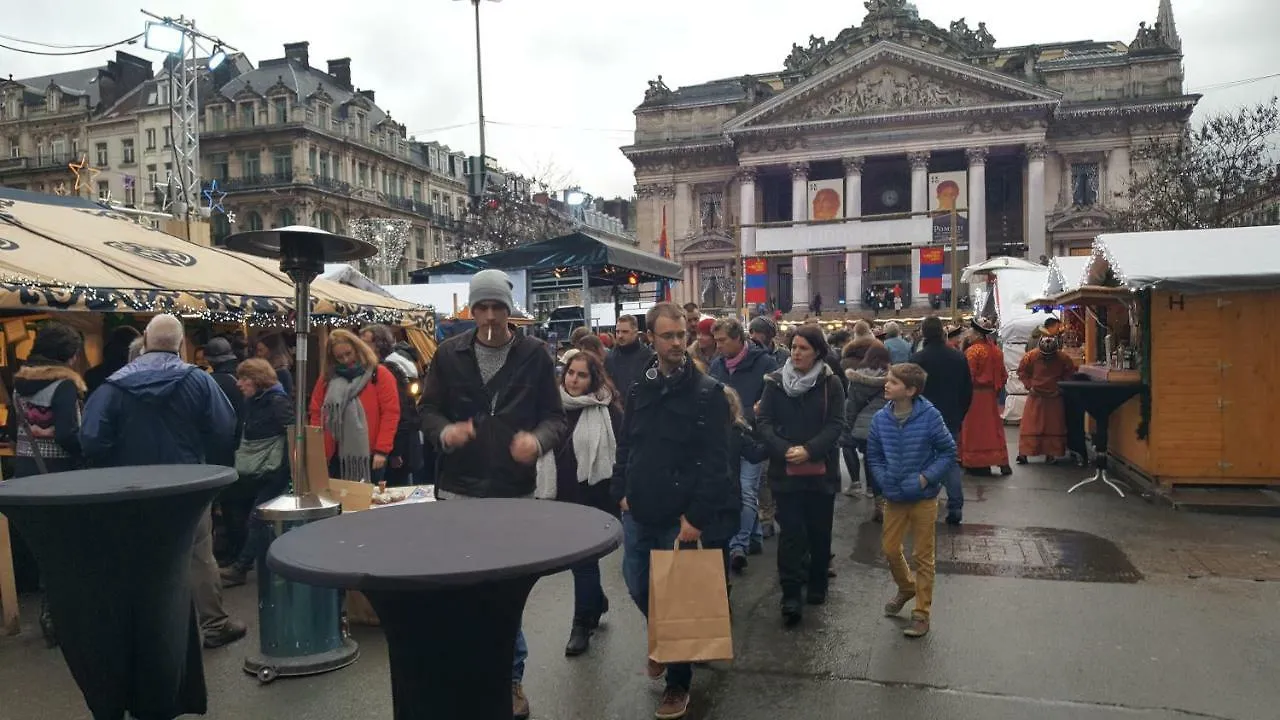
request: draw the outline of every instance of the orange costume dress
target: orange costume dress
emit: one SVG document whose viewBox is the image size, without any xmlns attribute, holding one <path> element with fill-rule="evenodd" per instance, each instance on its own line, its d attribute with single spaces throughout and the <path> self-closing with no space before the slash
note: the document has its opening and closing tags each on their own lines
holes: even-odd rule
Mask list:
<svg viewBox="0 0 1280 720">
<path fill-rule="evenodd" d="M 962 426 L 960 448 L 961 466 L 967 468 L 985 468 L 1009 466 L 1008 450 L 1005 439 L 1003 422 L 998 402 L 998 395 L 1005 386 L 1008 376 L 1002 352 L 998 346 L 987 337 L 973 342 L 965 352 L 973 384 L 972 400 Z"/>
<path fill-rule="evenodd" d="M 1066 455 L 1067 432 L 1064 400 L 1059 387 L 1059 382 L 1070 378 L 1077 370 L 1072 359 L 1062 352 L 1046 354 L 1037 348 L 1026 352 L 1019 364 L 1017 375 L 1028 390 L 1028 394 L 1020 425 L 1019 448 L 1018 453 L 1022 456 L 1043 456 L 1054 458 Z"/>
</svg>

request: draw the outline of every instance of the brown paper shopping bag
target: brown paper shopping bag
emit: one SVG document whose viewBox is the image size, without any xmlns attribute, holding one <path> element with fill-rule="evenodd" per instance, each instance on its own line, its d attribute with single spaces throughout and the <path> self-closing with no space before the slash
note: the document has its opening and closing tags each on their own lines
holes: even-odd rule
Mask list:
<svg viewBox="0 0 1280 720">
<path fill-rule="evenodd" d="M 727 590 L 722 553 L 718 550 L 690 549 L 680 549 L 678 541 L 674 550 L 651 550 L 650 561 L 649 607 L 648 627 L 650 659 L 660 663 L 695 662 L 733 659 L 733 649 Z"/>
</svg>

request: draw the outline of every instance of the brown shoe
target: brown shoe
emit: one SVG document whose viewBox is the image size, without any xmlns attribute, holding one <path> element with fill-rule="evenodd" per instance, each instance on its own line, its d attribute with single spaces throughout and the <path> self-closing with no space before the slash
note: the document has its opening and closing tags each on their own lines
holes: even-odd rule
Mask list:
<svg viewBox="0 0 1280 720">
<path fill-rule="evenodd" d="M 229 619 L 220 629 L 205 633 L 203 639 L 203 647 L 207 649 L 216 649 L 235 642 L 246 636 L 247 626 L 240 622 Z"/>
<path fill-rule="evenodd" d="M 527 720 L 530 716 L 531 712 L 529 703 L 523 691 L 521 683 L 512 682 L 512 689 L 513 715 L 513 720 Z"/>
<path fill-rule="evenodd" d="M 649 678 L 654 679 L 662 678 L 666 671 L 666 666 L 663 664 L 650 659 L 647 662 L 646 673 Z"/>
<path fill-rule="evenodd" d="M 884 606 L 884 611 L 887 616 L 895 616 L 899 614 L 908 602 L 914 598 L 916 594 L 915 591 L 904 591 L 900 590 L 893 599 Z"/>
<path fill-rule="evenodd" d="M 928 634 L 930 627 L 929 619 L 918 617 L 913 617 L 909 625 L 903 630 L 903 634 L 907 637 L 914 638 L 922 637 Z"/>
<path fill-rule="evenodd" d="M 656 720 L 678 720 L 686 716 L 690 699 L 688 691 L 683 689 L 668 687 L 664 693 L 655 714 Z"/>
</svg>

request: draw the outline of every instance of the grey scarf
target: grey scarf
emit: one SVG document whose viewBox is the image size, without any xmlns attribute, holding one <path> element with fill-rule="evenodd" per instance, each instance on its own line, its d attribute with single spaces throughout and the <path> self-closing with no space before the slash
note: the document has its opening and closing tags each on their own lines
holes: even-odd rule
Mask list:
<svg viewBox="0 0 1280 720">
<path fill-rule="evenodd" d="M 804 374 L 800 374 L 794 366 L 794 361 L 789 358 L 783 367 L 781 373 L 782 386 L 788 397 L 799 397 L 813 388 L 816 384 L 826 366 L 820 358 L 815 360 L 814 366 Z"/>
<path fill-rule="evenodd" d="M 339 462 L 341 479 L 360 482 L 372 482 L 372 462 L 367 418 L 359 397 L 377 369 L 376 365 L 354 380 L 349 380 L 335 374 L 329 378 L 322 408 L 322 423 L 324 428 L 335 440 L 335 455 Z"/>
</svg>

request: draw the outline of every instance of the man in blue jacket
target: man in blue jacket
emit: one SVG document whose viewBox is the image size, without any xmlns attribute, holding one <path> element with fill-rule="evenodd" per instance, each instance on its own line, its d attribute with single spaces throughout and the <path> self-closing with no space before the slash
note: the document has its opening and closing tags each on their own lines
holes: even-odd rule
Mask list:
<svg viewBox="0 0 1280 720">
<path fill-rule="evenodd" d="M 920 637 L 928 633 L 935 571 L 935 528 L 937 517 L 937 495 L 956 461 L 956 446 L 940 412 L 921 395 L 928 376 L 920 366 L 908 362 L 892 365 L 886 379 L 885 396 L 889 402 L 873 417 L 867 445 L 867 464 L 880 483 L 885 501 L 882 546 L 898 589 L 897 595 L 884 607 L 887 615 L 896 616 L 913 597 L 915 602 L 911 623 L 902 631 L 909 637 Z M 913 540 L 914 578 L 903 554 L 903 537 L 910 530 Z"/>
<path fill-rule="evenodd" d="M 83 452 L 89 464 L 101 467 L 171 464 L 202 464 L 211 456 L 235 451 L 237 418 L 230 402 L 211 375 L 183 361 L 179 354 L 185 339 L 181 322 L 172 315 L 156 315 L 145 329 L 145 353 L 112 375 L 87 399 L 79 435 Z M 208 511 L 197 529 L 192 561 L 192 590 L 206 648 L 220 647 L 245 636 L 246 626 L 230 619 L 222 606 L 219 575 L 212 548 L 212 522 Z"/>
<path fill-rule="evenodd" d="M 752 425 L 755 420 L 754 407 L 761 398 L 764 387 L 764 376 L 778 368 L 772 354 L 748 339 L 746 330 L 736 318 L 720 319 L 713 327 L 713 336 L 716 343 L 717 355 L 707 371 L 712 378 L 733 388 L 741 399 L 744 418 Z M 742 461 L 739 475 L 742 499 L 740 531 L 729 542 L 730 564 L 734 572 L 742 572 L 747 565 L 747 554 L 756 555 L 762 553 L 763 528 L 759 518 L 759 494 L 765 463 Z"/>
</svg>

